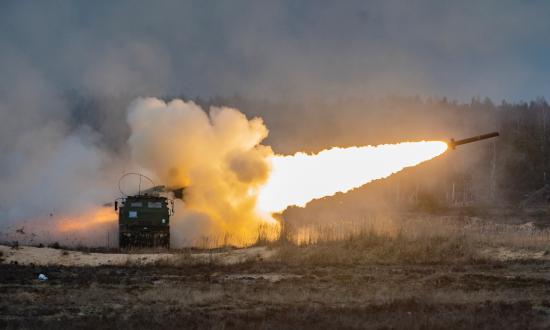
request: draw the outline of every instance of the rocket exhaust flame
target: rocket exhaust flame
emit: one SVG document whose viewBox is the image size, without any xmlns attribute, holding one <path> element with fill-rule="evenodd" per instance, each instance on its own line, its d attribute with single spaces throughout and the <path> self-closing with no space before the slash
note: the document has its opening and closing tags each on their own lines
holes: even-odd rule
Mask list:
<svg viewBox="0 0 550 330">
<path fill-rule="evenodd" d="M 420 141 L 386 145 L 328 149 L 314 155 L 300 153 L 290 156 L 283 156 L 277 155 L 272 157 L 272 171 L 266 184 L 259 190 L 258 207 L 263 212 L 280 212 L 292 205 L 303 206 L 314 199 L 333 195 L 338 192 L 345 192 L 363 185 L 374 180 L 385 178 L 407 167 L 414 166 L 444 153 L 447 149 L 447 143 L 439 141 Z"/>
</svg>

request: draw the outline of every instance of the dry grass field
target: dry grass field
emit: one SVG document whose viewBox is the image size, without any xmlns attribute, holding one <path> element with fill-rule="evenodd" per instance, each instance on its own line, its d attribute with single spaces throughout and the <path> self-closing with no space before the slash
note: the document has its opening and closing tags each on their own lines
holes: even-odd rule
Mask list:
<svg viewBox="0 0 550 330">
<path fill-rule="evenodd" d="M 115 328 L 312 329 L 324 328 L 437 329 L 542 329 L 550 327 L 550 249 L 547 230 L 528 225 L 498 225 L 481 222 L 453 223 L 446 219 L 423 224 L 417 220 L 398 225 L 365 227 L 343 234 L 327 228 L 320 228 L 299 244 L 289 239 L 250 249 L 241 250 L 221 249 L 211 252 L 175 251 L 164 257 L 142 262 L 136 258 L 112 265 L 101 263 L 94 266 L 62 265 L 55 261 L 39 265 L 34 263 L 18 264 L 9 256 L 11 248 L 5 247 L 0 266 L 0 328 L 54 328 Z M 69 257 L 74 253 L 57 250 L 58 260 Z M 43 282 L 36 280 L 41 272 L 50 278 Z M 230 258 L 233 262 L 222 262 Z"/>
</svg>

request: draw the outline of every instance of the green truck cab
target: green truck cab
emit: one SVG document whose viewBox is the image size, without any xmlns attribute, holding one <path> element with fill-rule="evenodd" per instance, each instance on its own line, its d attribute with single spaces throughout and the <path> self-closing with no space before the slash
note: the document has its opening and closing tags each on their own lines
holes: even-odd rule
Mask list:
<svg viewBox="0 0 550 330">
<path fill-rule="evenodd" d="M 170 217 L 173 213 L 173 201 L 164 197 L 144 194 L 142 195 L 129 196 L 121 200 L 119 207 L 117 202 L 115 208 L 118 208 L 119 216 L 119 248 L 146 247 L 159 247 L 170 248 Z"/>
</svg>

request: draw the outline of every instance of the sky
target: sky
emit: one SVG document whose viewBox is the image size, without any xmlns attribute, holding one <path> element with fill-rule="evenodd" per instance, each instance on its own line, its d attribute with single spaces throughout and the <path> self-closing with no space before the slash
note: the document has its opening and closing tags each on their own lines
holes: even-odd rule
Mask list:
<svg viewBox="0 0 550 330">
<path fill-rule="evenodd" d="M 110 95 L 127 94 L 147 96 L 184 95 L 191 98 L 238 94 L 251 97 L 284 98 L 332 98 L 366 96 L 405 95 L 436 96 L 466 101 L 475 96 L 517 101 L 550 96 L 550 42 L 550 2 L 542 1 L 285 1 L 5 1 L 0 2 L 0 100 L 13 96 L 15 86 L 38 86 L 39 92 L 60 93 L 70 90 L 93 95 Z"/>
</svg>

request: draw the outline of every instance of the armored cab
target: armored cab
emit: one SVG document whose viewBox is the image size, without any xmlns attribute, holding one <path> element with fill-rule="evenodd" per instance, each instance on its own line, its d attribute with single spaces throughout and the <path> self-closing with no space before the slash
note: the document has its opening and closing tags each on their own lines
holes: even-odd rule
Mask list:
<svg viewBox="0 0 550 330">
<path fill-rule="evenodd" d="M 115 208 L 118 208 L 119 214 L 119 248 L 140 247 L 162 247 L 169 248 L 170 242 L 170 233 L 169 229 L 170 217 L 173 212 L 173 202 L 165 197 L 144 194 L 129 196 L 121 200 L 120 205 L 116 204 Z"/>
</svg>

